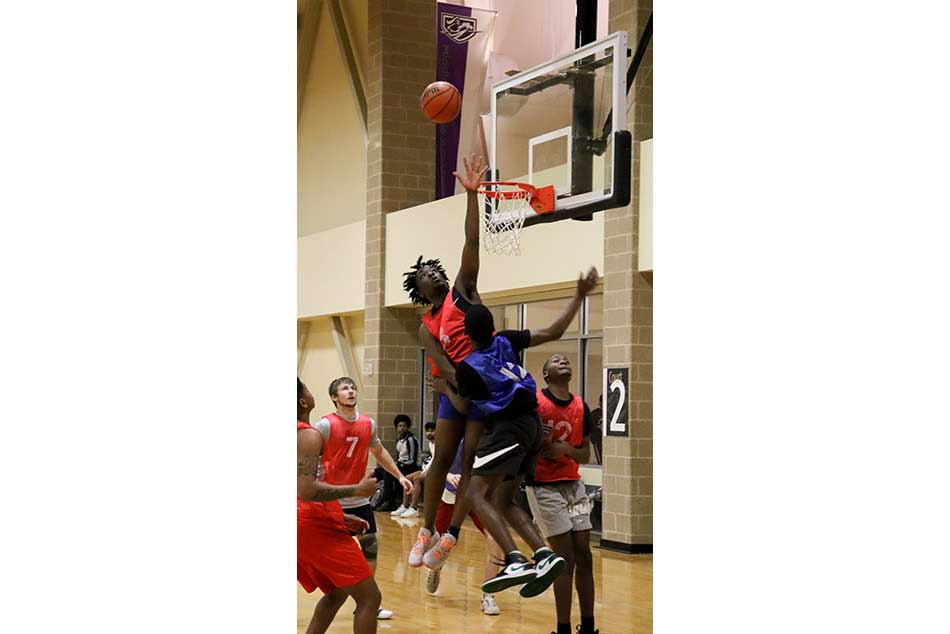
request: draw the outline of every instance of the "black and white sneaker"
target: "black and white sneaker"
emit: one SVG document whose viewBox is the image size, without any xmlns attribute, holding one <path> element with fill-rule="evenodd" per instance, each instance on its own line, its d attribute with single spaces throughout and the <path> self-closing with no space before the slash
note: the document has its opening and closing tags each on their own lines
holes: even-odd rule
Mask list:
<svg viewBox="0 0 950 634">
<path fill-rule="evenodd" d="M 519 593 L 522 597 L 529 598 L 542 594 L 556 579 L 566 565 L 566 561 L 563 558 L 548 550 L 546 555 L 537 560 L 535 567 L 535 579 L 525 584 L 521 589 Z"/>
<path fill-rule="evenodd" d="M 534 566 L 528 561 L 512 562 L 506 566 L 494 577 L 482 583 L 481 587 L 482 593 L 492 594 L 502 591 L 513 586 L 524 584 L 533 581 L 536 575 Z"/>
</svg>

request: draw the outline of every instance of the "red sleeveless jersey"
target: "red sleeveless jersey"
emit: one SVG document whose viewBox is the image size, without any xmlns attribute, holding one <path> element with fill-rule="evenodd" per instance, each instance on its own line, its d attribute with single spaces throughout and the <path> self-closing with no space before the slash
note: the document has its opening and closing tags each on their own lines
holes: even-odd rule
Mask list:
<svg viewBox="0 0 950 634">
<path fill-rule="evenodd" d="M 346 530 L 343 515 L 343 511 L 338 501 L 334 500 L 321 502 L 315 501 L 304 501 L 298 495 L 297 500 L 297 509 L 298 521 L 314 521 Z M 298 432 L 303 429 L 314 429 L 307 423 L 297 421 L 297 428 Z"/>
<path fill-rule="evenodd" d="M 329 438 L 324 439 L 323 460 L 326 471 L 325 481 L 330 484 L 339 485 L 358 484 L 365 476 L 372 433 L 372 421 L 370 417 L 361 413 L 355 422 L 350 422 L 334 413 L 324 416 L 330 423 L 330 433 Z"/>
<path fill-rule="evenodd" d="M 461 361 L 472 352 L 472 343 L 464 331 L 464 312 L 457 304 L 466 304 L 466 300 L 453 288 L 447 295 L 437 314 L 433 316 L 431 308 L 422 316 L 422 320 L 426 327 L 441 345 L 452 362 L 457 363 Z M 434 376 L 441 376 L 430 356 L 431 371 Z"/>
<path fill-rule="evenodd" d="M 553 402 L 539 390 L 537 394 L 538 406 L 538 414 L 542 422 L 544 436 L 554 442 L 562 442 L 578 447 L 583 443 L 584 403 L 580 396 L 572 395 L 571 401 L 567 406 L 561 407 Z M 572 458 L 565 456 L 552 460 L 539 455 L 536 466 L 535 482 L 546 482 L 575 481 L 580 479 L 578 463 Z"/>
</svg>

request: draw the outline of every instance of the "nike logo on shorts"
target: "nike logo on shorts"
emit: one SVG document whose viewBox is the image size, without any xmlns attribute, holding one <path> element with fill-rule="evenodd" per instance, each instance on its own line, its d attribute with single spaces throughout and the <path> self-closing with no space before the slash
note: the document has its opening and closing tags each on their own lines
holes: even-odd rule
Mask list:
<svg viewBox="0 0 950 634">
<path fill-rule="evenodd" d="M 476 457 L 473 464 L 473 468 L 476 469 L 494 461 L 498 458 L 514 449 L 516 449 L 521 445 L 515 444 L 482 457 Z"/>
</svg>

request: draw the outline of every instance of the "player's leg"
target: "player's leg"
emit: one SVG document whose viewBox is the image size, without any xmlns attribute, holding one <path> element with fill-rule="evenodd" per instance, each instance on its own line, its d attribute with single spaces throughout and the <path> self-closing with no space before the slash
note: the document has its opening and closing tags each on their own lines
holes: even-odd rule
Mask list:
<svg viewBox="0 0 950 634">
<path fill-rule="evenodd" d="M 501 548 L 489 534 L 485 533 L 486 545 L 486 550 L 484 574 L 484 580 L 487 581 L 499 573 L 501 564 L 504 560 L 504 553 Z M 499 615 L 501 611 L 495 600 L 494 594 L 482 592 L 481 606 L 482 612 L 487 615 Z M 475 518 L 479 517 L 475 514 L 472 519 L 481 530 L 480 521 Z"/>
<path fill-rule="evenodd" d="M 322 597 L 315 607 L 313 615 L 306 631 L 306 634 L 323 634 L 329 627 L 337 613 L 344 603 L 348 595 L 347 590 L 340 588 L 336 588 Z"/>
<path fill-rule="evenodd" d="M 578 595 L 581 618 L 580 634 L 594 634 L 594 614 L 595 588 L 593 572 L 592 557 L 590 546 L 590 530 L 584 530 L 570 533 L 573 543 L 573 550 L 575 554 L 575 582 Z"/>
<path fill-rule="evenodd" d="M 354 613 L 354 634 L 375 634 L 377 630 L 377 615 L 380 610 L 381 594 L 373 576 L 364 581 L 348 588 L 348 594 L 353 597 L 356 603 L 356 609 Z"/>
<path fill-rule="evenodd" d="M 431 482 L 439 483 L 444 482 L 456 454 L 464 429 L 464 418 L 454 408 L 444 395 L 440 395 L 439 415 L 436 424 L 435 452 L 427 472 L 431 474 Z M 423 524 L 411 549 L 407 563 L 411 567 L 418 567 L 422 565 L 424 555 L 437 541 L 434 534 L 435 526 L 435 516 L 441 496 L 442 488 L 437 485 L 425 488 L 423 492 Z"/>
<path fill-rule="evenodd" d="M 374 576 L 377 566 L 378 552 L 379 546 L 377 534 L 377 527 L 374 514 L 369 504 L 351 509 L 347 509 L 347 512 L 368 521 L 369 527 L 365 533 L 357 537 L 360 548 Z M 393 612 L 379 607 L 377 615 L 378 619 L 388 619 L 392 617 Z"/>
<path fill-rule="evenodd" d="M 449 529 L 460 528 L 471 509 L 466 501 L 465 494 L 470 478 L 477 448 L 485 429 L 485 423 L 479 418 L 469 418 L 466 424 L 464 436 L 465 442 L 463 450 L 461 479 L 458 488 L 458 498 Z"/>
<path fill-rule="evenodd" d="M 505 476 L 503 473 L 483 475 L 475 471 L 472 476 L 467 493 L 472 510 L 477 514 L 488 532 L 498 544 L 504 553 L 504 567 L 493 577 L 484 581 L 481 586 L 482 593 L 495 593 L 516 585 L 524 584 L 535 579 L 536 573 L 530 561 L 520 552 L 505 523 L 504 517 L 489 500 L 493 491 L 500 486 Z"/>
<path fill-rule="evenodd" d="M 444 534 L 449 525 L 454 505 L 446 503 L 444 500 L 440 500 L 436 515 L 435 526 L 436 534 Z M 432 595 L 437 591 L 440 584 L 440 569 L 428 569 L 426 577 L 426 591 Z"/>
<path fill-rule="evenodd" d="M 569 531 L 561 534 L 548 536 L 548 541 L 552 549 L 565 560 L 566 564 L 564 569 L 555 581 L 553 587 L 555 599 L 557 623 L 557 634 L 573 634 L 571 630 L 571 609 L 573 590 L 573 582 L 575 567 L 574 547 L 572 537 L 572 533 Z"/>
<path fill-rule="evenodd" d="M 404 503 L 405 509 L 399 516 L 407 518 L 417 517 L 419 514 L 417 507 L 417 503 L 423 480 L 423 475 L 421 471 L 416 471 L 406 476 L 413 485 L 412 492 L 408 494 L 404 494 Z"/>
<path fill-rule="evenodd" d="M 571 533 L 574 527 L 568 507 L 568 499 L 565 493 L 571 486 L 570 484 L 555 484 L 543 486 L 528 486 L 527 497 L 535 522 L 556 554 L 565 559 L 566 567 L 554 583 L 554 589 L 557 618 L 557 634 L 563 634 L 571 631 L 570 619 L 573 588 L 572 577 L 574 573 L 576 560 Z"/>
<path fill-rule="evenodd" d="M 442 530 L 438 530 L 439 537 L 434 547 L 423 556 L 423 563 L 431 570 L 438 570 L 458 542 L 461 527 L 470 510 L 465 494 L 470 479 L 471 471 L 477 448 L 484 429 L 484 422 L 480 419 L 468 420 L 464 429 L 464 437 L 465 441 L 461 463 L 462 469 L 461 478 L 457 489 L 456 500 L 449 526 Z M 437 452 L 440 447 L 436 444 Z"/>
</svg>

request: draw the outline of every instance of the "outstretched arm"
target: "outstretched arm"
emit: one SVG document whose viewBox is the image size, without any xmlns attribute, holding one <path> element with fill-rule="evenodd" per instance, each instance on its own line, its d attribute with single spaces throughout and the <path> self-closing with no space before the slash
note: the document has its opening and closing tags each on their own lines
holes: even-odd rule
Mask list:
<svg viewBox="0 0 950 634">
<path fill-rule="evenodd" d="M 551 325 L 545 328 L 531 331 L 530 347 L 537 346 L 547 342 L 559 339 L 564 333 L 567 327 L 578 311 L 585 296 L 593 289 L 597 282 L 598 276 L 596 268 L 591 267 L 586 276 L 579 276 L 576 293 L 564 310 Z"/>
<path fill-rule="evenodd" d="M 467 190 L 467 204 L 465 220 L 465 239 L 459 271 L 454 284 L 456 289 L 471 303 L 481 303 L 477 290 L 477 279 L 480 265 L 479 256 L 479 227 L 480 223 L 477 191 L 483 175 L 488 167 L 484 165 L 483 157 L 472 155 L 468 158 L 463 157 L 464 173 L 453 172 L 459 182 Z"/>
<path fill-rule="evenodd" d="M 347 497 L 368 497 L 374 493 L 377 481 L 373 478 L 365 478 L 355 485 L 330 485 L 320 480 L 322 464 L 322 452 L 323 438 L 317 430 L 304 429 L 297 432 L 298 458 L 298 475 L 297 494 L 303 501 L 327 501 L 341 499 Z"/>
</svg>

